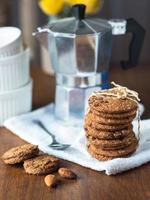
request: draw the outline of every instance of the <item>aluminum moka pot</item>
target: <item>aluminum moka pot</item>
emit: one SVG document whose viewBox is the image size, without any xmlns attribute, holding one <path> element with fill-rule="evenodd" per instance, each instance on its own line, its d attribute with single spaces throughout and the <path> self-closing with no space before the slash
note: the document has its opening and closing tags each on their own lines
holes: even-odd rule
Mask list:
<svg viewBox="0 0 150 200">
<path fill-rule="evenodd" d="M 63 19 L 55 23 L 49 24 L 41 28 L 38 28 L 36 33 L 34 34 L 42 44 L 47 48 L 52 65 L 53 68 L 56 75 L 56 85 L 55 108 L 55 115 L 57 119 L 65 121 L 76 121 L 76 119 L 82 119 L 87 105 L 87 99 L 92 92 L 92 91 L 107 88 L 109 84 L 108 78 L 109 66 L 112 50 L 112 35 L 124 35 L 128 33 L 132 33 L 132 38 L 129 47 L 129 59 L 126 61 L 121 61 L 121 66 L 126 69 L 136 66 L 138 62 L 145 34 L 145 30 L 133 19 L 124 20 L 124 19 L 107 20 L 95 18 L 85 18 L 85 5 L 73 5 L 73 11 L 74 17 Z"/>
</svg>

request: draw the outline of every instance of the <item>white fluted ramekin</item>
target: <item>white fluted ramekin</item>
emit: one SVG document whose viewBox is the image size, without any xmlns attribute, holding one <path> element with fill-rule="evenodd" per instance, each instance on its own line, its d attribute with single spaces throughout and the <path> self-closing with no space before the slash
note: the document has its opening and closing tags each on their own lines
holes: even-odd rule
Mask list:
<svg viewBox="0 0 150 200">
<path fill-rule="evenodd" d="M 10 56 L 15 55 L 19 53 L 23 50 L 22 38 L 22 34 L 20 29 L 15 27 L 0 27 L 0 58 L 4 58 Z"/>
<path fill-rule="evenodd" d="M 31 111 L 32 107 L 32 81 L 29 82 L 29 83 L 22 87 L 18 89 L 1 93 L 0 94 L 0 126 L 2 126 L 4 121 L 11 117 L 25 113 Z"/>
<path fill-rule="evenodd" d="M 30 62 L 30 51 L 29 49 L 25 49 L 24 51 L 16 55 L 1 59 L 0 60 L 0 92 L 6 91 L 9 90 L 13 90 L 23 86 L 24 85 L 30 80 L 29 70 Z"/>
</svg>

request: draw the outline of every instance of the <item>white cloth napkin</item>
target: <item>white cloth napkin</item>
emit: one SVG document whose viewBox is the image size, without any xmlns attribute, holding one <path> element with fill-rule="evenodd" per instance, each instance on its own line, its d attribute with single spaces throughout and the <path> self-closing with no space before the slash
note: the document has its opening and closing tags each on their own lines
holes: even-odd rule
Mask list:
<svg viewBox="0 0 150 200">
<path fill-rule="evenodd" d="M 61 158 L 81 165 L 85 167 L 93 169 L 99 171 L 104 171 L 108 175 L 116 174 L 129 169 L 137 167 L 141 165 L 150 161 L 150 120 L 145 120 L 141 121 L 141 129 L 140 142 L 139 146 L 137 150 L 131 157 L 125 158 L 120 158 L 114 159 L 110 161 L 99 161 L 93 158 L 89 154 L 86 149 L 86 142 L 84 130 L 81 126 L 65 126 L 57 122 L 54 117 L 53 112 L 54 104 L 49 105 L 27 114 L 9 119 L 9 120 L 5 121 L 4 126 L 10 130 L 21 138 L 30 143 L 39 145 L 39 148 L 46 153 L 54 155 Z M 56 135 L 56 137 L 59 142 L 71 144 L 71 146 L 69 149 L 62 151 L 54 150 L 48 146 L 51 142 L 51 138 L 44 130 L 34 123 L 34 119 L 40 119 L 44 124 L 52 133 Z M 138 125 L 136 119 L 133 124 L 134 124 L 134 129 L 137 134 L 137 129 Z M 143 108 L 141 105 L 141 111 Z"/>
</svg>

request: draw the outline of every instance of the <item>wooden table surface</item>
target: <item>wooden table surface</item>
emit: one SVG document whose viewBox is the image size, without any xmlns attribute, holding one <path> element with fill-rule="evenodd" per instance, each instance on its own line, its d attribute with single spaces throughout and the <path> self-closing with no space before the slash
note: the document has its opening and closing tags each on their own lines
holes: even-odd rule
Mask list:
<svg viewBox="0 0 150 200">
<path fill-rule="evenodd" d="M 51 189 L 46 187 L 43 180 L 45 176 L 34 176 L 26 174 L 21 166 L 10 166 L 4 165 L 0 159 L 0 200 L 70 200 L 142 200 L 146 200 L 150 199 L 150 165 L 146 164 L 138 168 L 113 176 L 108 176 L 103 173 L 105 172 L 97 172 L 63 160 L 63 166 L 68 166 L 77 173 L 79 177 L 77 181 L 65 181 L 56 189 Z M 110 80 L 113 80 L 117 83 L 123 84 L 139 92 L 142 101 L 146 107 L 146 111 L 142 118 L 146 118 L 150 117 L 150 78 L 150 66 L 141 66 L 124 72 L 120 67 L 112 67 L 110 74 Z M 36 108 L 45 105 L 54 100 L 54 78 L 45 74 L 40 70 L 34 68 L 31 72 L 34 82 L 33 108 Z M 4 128 L 0 128 L 0 155 L 9 148 L 26 143 Z"/>
</svg>

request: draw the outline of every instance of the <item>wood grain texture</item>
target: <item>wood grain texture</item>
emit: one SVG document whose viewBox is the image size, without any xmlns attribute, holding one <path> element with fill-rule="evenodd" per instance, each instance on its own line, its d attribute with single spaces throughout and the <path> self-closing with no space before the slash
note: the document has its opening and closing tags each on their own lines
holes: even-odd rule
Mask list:
<svg viewBox="0 0 150 200">
<path fill-rule="evenodd" d="M 0 160 L 0 200 L 34 200 L 32 199 L 41 200 L 100 200 L 98 199 L 107 200 L 146 200 L 150 199 L 150 165 L 147 164 L 135 169 L 115 176 L 107 176 L 102 172 L 97 172 L 66 161 L 62 161 L 62 166 L 67 166 L 75 172 L 78 176 L 77 181 L 73 180 L 63 181 L 61 185 L 56 189 L 51 189 L 46 186 L 44 182 L 44 176 L 34 176 L 26 174 L 20 165 L 14 167 L 6 165 Z M 150 100 L 150 89 L 149 84 L 150 70 L 149 66 L 146 66 L 133 69 L 125 72 L 118 68 L 112 68 L 110 79 L 127 86 L 140 92 L 141 99 L 147 107 L 144 117 L 150 116 L 150 108 L 148 107 Z M 45 105 L 54 100 L 54 78 L 35 68 L 31 73 L 34 80 L 34 98 L 33 103 L 35 108 Z M 23 141 L 4 128 L 0 128 L 0 154 L 1 154 L 10 148 L 25 143 Z"/>
</svg>

